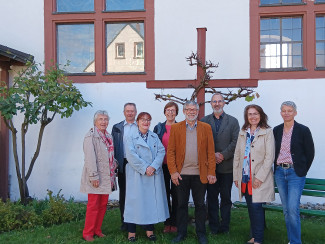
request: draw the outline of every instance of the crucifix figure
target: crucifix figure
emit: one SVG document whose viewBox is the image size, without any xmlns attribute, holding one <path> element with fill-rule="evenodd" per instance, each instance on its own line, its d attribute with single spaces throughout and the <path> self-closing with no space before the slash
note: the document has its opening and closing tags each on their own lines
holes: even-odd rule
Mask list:
<svg viewBox="0 0 325 244">
<path fill-rule="evenodd" d="M 202 80 L 206 74 L 202 65 L 197 65 L 197 78 L 194 80 L 151 80 L 146 82 L 146 87 L 150 89 L 157 88 L 195 88 L 199 86 Z M 253 87 L 257 87 L 258 81 L 257 79 L 216 79 L 212 80 L 209 80 L 209 86 L 215 88 Z M 207 28 L 203 27 L 204 28 L 197 28 L 197 56 L 199 61 L 204 65 L 206 64 L 206 34 Z M 197 102 L 200 106 L 199 119 L 203 117 L 205 112 L 205 91 L 204 87 L 197 91 Z"/>
</svg>

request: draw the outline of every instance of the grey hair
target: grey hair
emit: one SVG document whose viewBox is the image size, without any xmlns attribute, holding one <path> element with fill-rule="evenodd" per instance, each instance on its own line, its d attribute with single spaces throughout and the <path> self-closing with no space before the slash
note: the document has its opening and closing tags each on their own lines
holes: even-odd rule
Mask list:
<svg viewBox="0 0 325 244">
<path fill-rule="evenodd" d="M 186 101 L 183 106 L 183 110 L 185 110 L 187 106 L 192 105 L 196 106 L 197 110 L 199 110 L 199 106 L 197 102 L 192 100 L 188 101 Z"/>
<path fill-rule="evenodd" d="M 224 102 L 224 98 L 222 94 L 218 92 L 216 93 L 214 93 L 211 98 L 211 102 L 212 102 L 212 98 L 217 95 L 221 96 L 222 98 L 223 103 Z"/>
<path fill-rule="evenodd" d="M 129 103 L 125 103 L 124 106 L 124 111 L 126 107 L 127 106 L 134 106 L 134 107 L 137 112 L 136 104 L 135 103 L 127 102 Z"/>
<path fill-rule="evenodd" d="M 93 119 L 94 126 L 95 124 L 97 119 L 99 115 L 103 115 L 108 117 L 108 120 L 110 120 L 110 118 L 106 110 L 99 110 L 95 112 L 94 117 L 94 121 Z"/>
<path fill-rule="evenodd" d="M 288 106 L 292 107 L 295 111 L 297 111 L 297 107 L 295 103 L 292 101 L 284 101 L 281 105 L 280 109 L 282 110 L 283 105 L 284 106 Z"/>
</svg>

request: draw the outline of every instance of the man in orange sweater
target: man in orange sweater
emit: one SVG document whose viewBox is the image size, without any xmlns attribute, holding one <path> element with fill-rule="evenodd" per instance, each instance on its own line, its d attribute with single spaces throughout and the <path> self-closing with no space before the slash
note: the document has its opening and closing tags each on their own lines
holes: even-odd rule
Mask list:
<svg viewBox="0 0 325 244">
<path fill-rule="evenodd" d="M 207 183 L 212 184 L 216 182 L 215 170 L 216 166 L 215 162 L 214 143 L 212 130 L 210 125 L 197 120 L 199 111 L 199 105 L 194 101 L 188 101 L 184 104 L 183 111 L 186 119 L 179 123 L 172 125 L 167 152 L 167 163 L 171 176 L 172 182 L 176 185 L 176 189 L 178 201 L 177 216 L 177 225 L 178 233 L 177 237 L 172 240 L 173 244 L 185 240 L 187 233 L 188 207 L 188 203 L 191 189 L 195 207 L 196 232 L 200 244 L 204 244 L 208 243 L 206 236 L 206 230 L 205 225 L 206 215 L 205 202 L 204 204 Z"/>
</svg>

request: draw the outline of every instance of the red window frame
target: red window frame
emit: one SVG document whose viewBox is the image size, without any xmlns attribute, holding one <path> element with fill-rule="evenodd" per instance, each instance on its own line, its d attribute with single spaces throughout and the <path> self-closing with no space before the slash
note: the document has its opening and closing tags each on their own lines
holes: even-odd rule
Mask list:
<svg viewBox="0 0 325 244">
<path fill-rule="evenodd" d="M 289 5 L 267 6 L 260 5 L 260 0 L 250 1 L 250 77 L 254 79 L 263 80 L 290 79 L 319 78 L 325 78 L 325 70 L 316 69 L 316 48 L 315 25 L 315 21 L 316 15 L 325 14 L 325 4 L 316 4 L 312 1 L 304 0 L 302 4 Z M 302 16 L 302 27 L 303 33 L 302 37 L 303 41 L 303 70 L 297 70 L 283 69 L 283 71 L 274 71 L 271 69 L 264 71 L 260 71 L 260 19 L 264 17 L 291 17 L 295 16 Z"/>
<path fill-rule="evenodd" d="M 94 0 L 94 12 L 84 13 L 56 13 L 56 0 L 44 0 L 44 8 L 45 58 L 45 67 L 48 68 L 53 62 L 57 64 L 56 43 L 56 24 L 63 24 L 88 23 L 94 23 L 95 41 L 95 74 L 69 74 L 67 77 L 76 83 L 123 82 L 145 82 L 148 80 L 153 80 L 155 71 L 154 34 L 154 1 L 150 0 L 144 0 L 144 5 L 145 11 L 111 12 L 104 11 L 105 9 L 105 0 Z M 109 22 L 129 22 L 140 21 L 144 22 L 145 43 L 144 47 L 145 59 L 145 72 L 142 74 L 134 74 L 130 73 L 124 74 L 110 74 L 106 72 L 106 66 L 105 37 L 105 24 Z"/>
</svg>

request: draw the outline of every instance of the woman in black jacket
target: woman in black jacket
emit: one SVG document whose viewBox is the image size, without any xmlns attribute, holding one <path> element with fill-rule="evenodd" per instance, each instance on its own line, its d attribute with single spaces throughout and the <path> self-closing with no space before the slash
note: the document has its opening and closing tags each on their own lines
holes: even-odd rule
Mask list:
<svg viewBox="0 0 325 244">
<path fill-rule="evenodd" d="M 294 102 L 290 101 L 282 102 L 281 109 L 281 115 L 284 121 L 284 123 L 277 126 L 273 129 L 275 140 L 275 163 L 274 161 L 275 178 L 282 203 L 286 226 L 288 239 L 290 244 L 301 244 L 300 204 L 300 200 L 305 181 L 306 175 L 311 165 L 314 158 L 314 145 L 312 136 L 309 128 L 296 122 L 294 118 L 297 114 L 296 106 Z"/>
<path fill-rule="evenodd" d="M 162 167 L 163 169 L 165 184 L 167 199 L 169 209 L 170 217 L 165 222 L 164 233 L 173 232 L 177 232 L 176 221 L 177 199 L 175 185 L 171 181 L 171 177 L 167 165 L 167 159 L 165 155 Z M 155 132 L 158 136 L 165 148 L 167 153 L 167 148 L 170 135 L 171 125 L 176 123 L 175 118 L 178 114 L 179 109 L 177 104 L 174 102 L 170 102 L 165 105 L 164 110 L 164 114 L 166 117 L 166 121 L 162 123 L 158 123 L 154 128 L 153 132 Z M 172 204 L 170 201 L 170 197 L 172 197 Z"/>
</svg>

